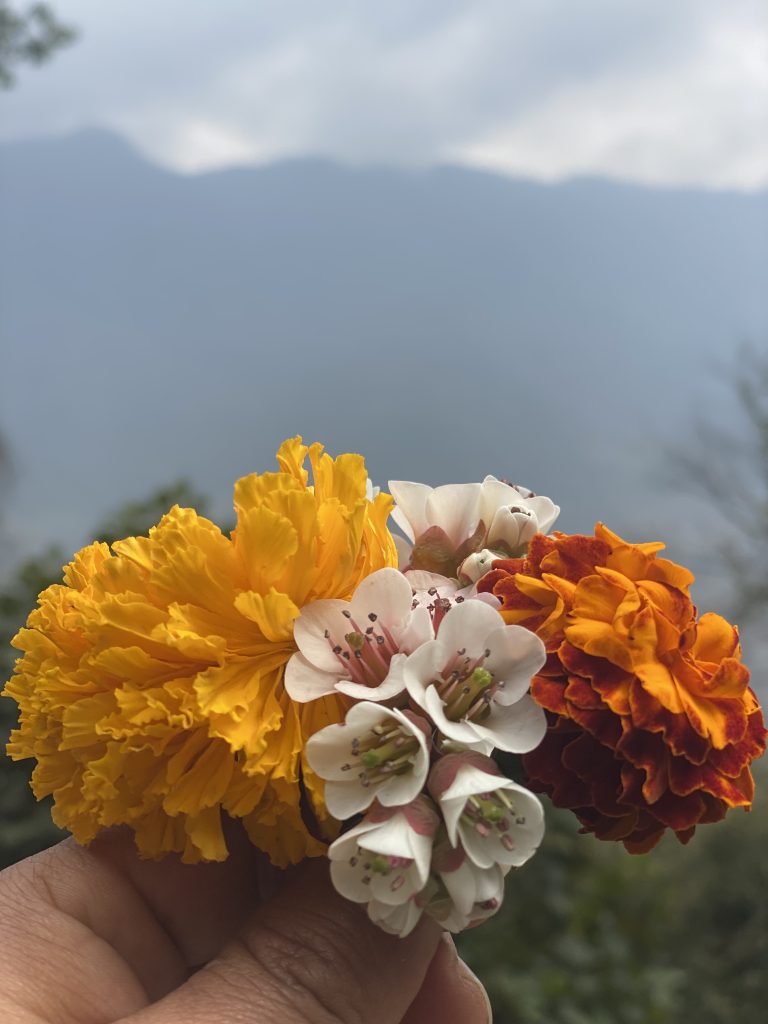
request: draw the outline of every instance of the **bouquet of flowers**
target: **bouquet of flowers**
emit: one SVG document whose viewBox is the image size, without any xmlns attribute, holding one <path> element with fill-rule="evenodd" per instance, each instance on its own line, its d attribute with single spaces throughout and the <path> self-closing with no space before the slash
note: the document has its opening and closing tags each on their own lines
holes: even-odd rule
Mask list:
<svg viewBox="0 0 768 1024">
<path fill-rule="evenodd" d="M 663 543 L 627 543 L 600 523 L 591 537 L 551 532 L 560 509 L 548 498 L 490 476 L 481 482 L 438 487 L 393 480 L 386 495 L 371 487 L 361 455 L 331 456 L 295 437 L 279 447 L 277 472 L 246 476 L 235 484 L 236 527 L 229 536 L 192 509 L 174 508 L 145 536 L 87 546 L 65 567 L 63 584 L 47 588 L 13 643 L 22 653 L 4 693 L 19 702 L 20 723 L 7 748 L 12 759 L 36 758 L 31 784 L 38 799 L 52 794 L 54 820 L 86 844 L 105 826 L 129 826 L 144 857 L 178 853 L 187 863 L 228 857 L 222 817 L 240 818 L 251 841 L 279 867 L 327 855 L 334 885 L 385 930 L 405 936 L 425 913 L 454 933 L 483 921 L 500 907 L 506 874 L 532 857 L 545 834 L 539 793 L 575 813 L 584 831 L 640 854 L 651 849 L 668 828 L 685 844 L 698 825 L 719 821 L 731 807 L 750 808 L 755 790 L 749 765 L 765 750 L 766 730 L 741 657 L 738 630 L 713 612 L 698 617 L 689 593 L 693 574 L 659 555 Z"/>
</svg>

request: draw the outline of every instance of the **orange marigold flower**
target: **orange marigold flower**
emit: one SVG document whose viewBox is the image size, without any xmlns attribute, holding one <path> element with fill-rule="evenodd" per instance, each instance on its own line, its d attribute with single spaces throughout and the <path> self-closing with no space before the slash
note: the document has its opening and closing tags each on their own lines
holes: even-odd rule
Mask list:
<svg viewBox="0 0 768 1024">
<path fill-rule="evenodd" d="M 12 735 L 7 751 L 13 759 L 37 758 L 31 786 L 38 797 L 54 795 L 54 820 L 85 844 L 103 827 L 122 824 L 133 827 L 141 854 L 152 858 L 176 850 L 186 861 L 226 859 L 221 811 L 242 820 L 252 840 L 281 866 L 324 852 L 325 846 L 308 829 L 303 811 L 311 807 L 320 833 L 332 839 L 335 828 L 322 800 L 322 786 L 302 753 L 309 735 L 342 718 L 344 710 L 335 694 L 301 706 L 288 698 L 283 683 L 285 665 L 295 650 L 293 623 L 303 605 L 321 598 L 349 598 L 359 582 L 376 569 L 397 564 L 396 550 L 386 524 L 393 500 L 385 494 L 369 499 L 363 457 L 350 454 L 331 459 L 318 444 L 306 447 L 299 438 L 284 442 L 278 453 L 279 472 L 243 477 L 235 486 L 236 528 L 230 537 L 193 510 L 175 507 L 145 536 L 85 547 L 65 569 L 64 583 L 47 589 L 13 644 L 24 653 L 4 691 L 20 704 L 20 727 Z M 303 463 L 309 458 L 314 483 Z"/>
<path fill-rule="evenodd" d="M 630 852 L 645 852 L 656 844 L 667 827 L 686 843 L 698 824 L 720 820 L 731 806 L 750 808 L 755 790 L 749 764 L 764 752 L 766 735 L 761 709 L 749 685 L 749 672 L 741 662 L 738 630 L 712 612 L 697 619 L 688 591 L 694 577 L 688 570 L 658 556 L 662 543 L 629 544 L 599 523 L 594 536 L 536 535 L 525 558 L 497 561 L 478 586 L 499 598 L 505 621 L 525 625 L 544 640 L 549 660 L 532 684 L 532 696 L 548 713 L 549 727 L 543 743 L 523 760 L 532 788 L 548 794 L 556 805 L 573 809 L 585 829 L 603 839 L 621 840 Z"/>
</svg>

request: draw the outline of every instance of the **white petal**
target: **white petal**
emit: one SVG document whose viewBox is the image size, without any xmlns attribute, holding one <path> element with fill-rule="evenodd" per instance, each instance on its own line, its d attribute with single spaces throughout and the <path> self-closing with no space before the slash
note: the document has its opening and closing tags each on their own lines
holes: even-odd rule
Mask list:
<svg viewBox="0 0 768 1024">
<path fill-rule="evenodd" d="M 329 725 L 308 738 L 305 748 L 305 754 L 310 767 L 319 777 L 328 780 L 346 781 L 349 773 L 341 771 L 341 766 L 348 759 L 352 738 L 356 731 L 346 723 Z"/>
<path fill-rule="evenodd" d="M 543 838 L 545 829 L 544 812 L 541 803 L 534 794 L 509 780 L 504 788 L 515 803 L 515 815 L 509 833 L 514 842 L 514 848 L 502 862 L 514 867 L 520 867 L 536 852 Z M 524 822 L 517 821 L 524 818 Z"/>
<path fill-rule="evenodd" d="M 495 843 L 492 835 L 484 838 L 472 827 L 462 822 L 459 830 L 461 843 L 469 859 L 477 866 L 484 869 L 491 868 L 494 864 L 503 862 L 494 856 L 497 845 L 503 853 L 503 848 L 500 843 Z"/>
<path fill-rule="evenodd" d="M 363 701 L 354 705 L 347 713 L 344 722 L 324 727 L 308 739 L 305 750 L 310 767 L 322 778 L 329 780 L 346 781 L 350 773 L 341 771 L 341 767 L 349 758 L 353 738 L 369 731 L 376 725 L 385 720 L 395 718 L 398 722 L 406 716 L 396 716 L 394 712 L 375 703 Z M 412 728 L 410 722 L 406 719 L 408 729 Z"/>
<path fill-rule="evenodd" d="M 443 735 L 472 749 L 476 749 L 483 753 L 489 753 L 488 737 L 479 734 L 475 726 L 467 721 L 452 721 L 446 717 L 443 702 L 434 686 L 430 686 L 425 690 L 424 701 L 424 708 L 430 716 L 438 729 Z M 491 740 L 491 749 L 494 744 Z"/>
<path fill-rule="evenodd" d="M 413 930 L 421 918 L 423 911 L 413 898 L 407 902 L 395 907 L 372 900 L 368 905 L 367 911 L 370 919 L 386 932 L 397 935 L 404 938 Z"/>
<path fill-rule="evenodd" d="M 457 871 L 440 874 L 454 902 L 459 920 L 466 919 L 464 927 L 491 916 L 498 910 L 504 898 L 504 872 L 498 864 L 489 869 L 480 869 L 467 859 Z M 494 909 L 481 908 L 480 904 L 493 899 L 497 903 Z M 450 930 L 460 930 L 454 926 Z"/>
<path fill-rule="evenodd" d="M 422 645 L 413 653 L 408 656 L 402 668 L 402 677 L 410 697 L 420 707 L 425 708 L 425 694 L 427 686 L 438 676 L 441 667 L 442 651 L 438 640 L 432 640 Z"/>
<path fill-rule="evenodd" d="M 475 876 L 476 892 L 476 903 L 481 903 L 495 898 L 500 906 L 504 896 L 504 883 L 505 871 L 497 864 L 494 868 L 481 871 Z"/>
<path fill-rule="evenodd" d="M 392 873 L 387 875 L 373 874 L 369 883 L 372 898 L 383 904 L 393 906 L 401 905 L 407 902 L 423 888 L 423 884 L 413 865 L 409 867 L 400 869 L 393 869 Z"/>
<path fill-rule="evenodd" d="M 487 476 L 481 486 L 480 513 L 487 529 L 489 529 L 497 510 L 504 506 L 508 507 L 516 504 L 521 505 L 522 501 L 520 493 L 512 486 L 499 480 L 493 476 Z"/>
<path fill-rule="evenodd" d="M 523 865 L 538 849 L 544 834 L 544 819 L 541 804 L 533 794 L 509 780 L 499 780 L 503 783 L 496 787 L 496 791 L 503 790 L 512 800 L 515 809 L 508 814 L 509 828 L 503 833 L 492 827 L 488 835 L 482 836 L 467 820 L 460 820 L 458 827 L 459 840 L 468 857 L 479 867 L 489 868 L 498 863 L 505 870 Z M 503 837 L 512 841 L 512 849 L 504 845 Z"/>
<path fill-rule="evenodd" d="M 543 709 L 537 705 L 529 695 L 525 695 L 512 706 L 501 706 L 495 701 L 491 701 L 491 715 L 485 720 L 485 724 L 467 723 L 477 736 L 493 743 L 495 747 L 508 752 L 521 753 L 529 752 L 537 747 L 546 733 L 546 718 Z"/>
<path fill-rule="evenodd" d="M 416 840 L 426 838 L 427 843 L 431 850 L 431 838 L 418 836 L 411 827 L 403 813 L 398 813 L 384 821 L 376 823 L 374 828 L 358 839 L 358 845 L 365 849 L 388 856 L 395 856 L 413 858 Z"/>
<path fill-rule="evenodd" d="M 357 825 L 347 831 L 333 842 L 329 847 L 327 853 L 329 860 L 348 860 L 356 851 L 360 839 L 379 827 L 378 823 L 365 819 Z"/>
<path fill-rule="evenodd" d="M 420 606 L 412 611 L 408 624 L 399 634 L 396 639 L 400 650 L 406 654 L 410 654 L 425 643 L 435 638 L 431 615 L 426 607 Z"/>
<path fill-rule="evenodd" d="M 324 796 L 325 803 L 328 810 L 333 817 L 342 822 L 368 809 L 379 793 L 371 787 L 364 787 L 357 777 L 342 782 L 334 781 L 326 782 Z"/>
<path fill-rule="evenodd" d="M 338 679 L 338 675 L 325 672 L 317 668 L 298 651 L 289 660 L 286 667 L 284 682 L 286 691 L 291 699 L 300 703 L 308 702 L 333 693 Z"/>
<path fill-rule="evenodd" d="M 464 916 L 468 916 L 476 901 L 476 894 L 478 887 L 479 876 L 482 871 L 472 862 L 465 858 L 461 865 L 454 871 L 440 873 L 450 897 L 458 912 Z"/>
<path fill-rule="evenodd" d="M 352 618 L 362 630 L 367 629 L 373 620 L 369 620 L 369 613 L 375 615 L 385 627 L 402 628 L 407 622 L 411 614 L 412 596 L 411 586 L 402 572 L 393 568 L 383 568 L 364 578 L 355 590 L 349 605 Z"/>
<path fill-rule="evenodd" d="M 466 804 L 465 798 L 451 800 L 442 796 L 440 799 L 440 806 L 447 833 L 450 843 L 454 846 L 458 845 L 458 829 L 459 819 L 463 811 Z"/>
<path fill-rule="evenodd" d="M 538 530 L 541 533 L 548 533 L 556 520 L 560 512 L 560 507 L 555 504 L 550 498 L 541 495 L 537 495 L 526 499 L 526 506 L 532 509 L 537 518 Z"/>
<path fill-rule="evenodd" d="M 332 645 L 343 640 L 344 635 L 350 631 L 349 621 L 342 613 L 350 608 L 348 602 L 335 599 L 324 599 L 305 605 L 294 624 L 294 638 L 301 653 L 318 668 L 326 672 L 342 675 L 343 669 L 332 650 Z M 324 634 L 327 629 L 333 639 L 331 644 Z"/>
<path fill-rule="evenodd" d="M 380 487 L 373 484 L 372 479 L 368 478 L 366 480 L 366 500 L 371 501 L 371 503 L 380 492 Z"/>
<path fill-rule="evenodd" d="M 536 517 L 530 510 L 522 511 L 514 511 L 506 506 L 496 510 L 487 535 L 487 543 L 493 548 L 504 544 L 512 553 L 518 553 L 536 533 L 538 524 Z M 525 503 L 521 498 L 520 503 L 521 508 L 526 509 Z"/>
<path fill-rule="evenodd" d="M 413 771 L 399 775 L 394 775 L 377 789 L 375 795 L 380 804 L 387 807 L 400 806 L 409 803 L 417 797 L 425 782 L 427 773 L 426 762 L 418 770 L 415 765 Z"/>
<path fill-rule="evenodd" d="M 452 845 L 456 846 L 456 827 L 460 816 L 469 797 L 498 789 L 505 780 L 502 776 L 484 771 L 474 765 L 466 764 L 459 768 L 452 783 L 440 796 L 440 802 L 447 831 Z"/>
<path fill-rule="evenodd" d="M 371 899 L 370 886 L 362 882 L 361 872 L 355 867 L 350 866 L 347 860 L 332 860 L 330 866 L 331 879 L 335 889 L 344 897 L 354 902 L 365 903 Z"/>
<path fill-rule="evenodd" d="M 461 564 L 458 571 L 460 582 L 475 583 L 492 569 L 492 562 L 504 556 L 486 547 L 482 550 L 469 555 Z"/>
<path fill-rule="evenodd" d="M 397 525 L 401 528 L 412 543 L 429 527 L 426 517 L 426 506 L 428 498 L 432 492 L 432 488 L 424 484 L 407 481 L 389 481 L 389 490 L 396 503 L 392 516 Z"/>
<path fill-rule="evenodd" d="M 358 844 L 362 849 L 385 856 L 403 857 L 414 861 L 409 867 L 402 869 L 404 883 L 393 888 L 394 878 L 390 875 L 372 875 L 369 885 L 371 897 L 391 905 L 401 904 L 423 888 L 427 880 L 431 857 L 432 837 L 420 835 L 412 829 L 403 814 L 396 814 L 359 839 Z"/>
<path fill-rule="evenodd" d="M 489 528 L 496 510 L 506 506 L 508 508 L 516 506 L 529 509 L 535 514 L 537 532 L 548 533 L 561 510 L 547 496 L 534 495 L 527 488 L 506 484 L 489 475 L 483 482 L 480 509 L 483 520 Z"/>
<path fill-rule="evenodd" d="M 395 671 L 391 667 L 389 673 L 381 683 L 376 686 L 370 686 L 346 680 L 336 681 L 335 690 L 360 701 L 383 701 L 388 700 L 402 692 L 405 686 L 402 676 L 398 670 L 396 659 L 403 656 L 394 655 L 391 665 L 395 665 Z"/>
<path fill-rule="evenodd" d="M 306 745 L 307 758 L 311 768 L 324 780 L 345 781 L 349 778 L 349 773 L 342 770 L 341 766 L 349 759 L 353 740 L 371 731 L 375 726 L 388 720 L 397 722 L 405 731 L 417 739 L 421 753 L 427 758 L 428 754 L 427 740 L 423 730 L 398 708 L 389 708 L 370 701 L 361 701 L 349 709 L 343 722 L 325 727 L 310 737 Z"/>
<path fill-rule="evenodd" d="M 493 674 L 496 681 L 504 683 L 504 687 L 496 692 L 495 700 L 498 704 L 507 705 L 514 703 L 529 689 L 532 678 L 539 672 L 546 662 L 546 651 L 543 643 L 538 636 L 524 627 L 510 624 L 495 630 L 486 636 L 487 647 L 491 653 L 484 663 L 484 667 Z"/>
<path fill-rule="evenodd" d="M 325 789 L 325 802 L 332 815 L 342 821 L 368 808 L 375 798 L 383 806 L 402 806 L 414 800 L 423 788 L 429 769 L 429 748 L 426 733 L 398 709 L 385 708 L 368 702 L 362 702 L 353 706 L 348 713 L 345 725 L 327 727 L 309 739 L 307 746 L 307 756 L 310 765 L 321 778 L 328 779 Z M 401 774 L 394 774 L 382 781 L 364 786 L 354 770 L 342 771 L 341 766 L 347 758 L 353 737 L 362 735 L 388 719 L 398 722 L 404 731 L 414 737 L 419 745 L 410 770 Z M 343 747 L 337 740 L 343 736 Z"/>
<path fill-rule="evenodd" d="M 429 872 L 433 839 L 431 835 L 422 835 L 413 829 L 403 814 L 397 814 L 378 827 L 375 836 L 371 834 L 361 839 L 360 845 L 386 855 L 408 857 L 413 859 L 414 863 L 413 869 L 418 877 L 419 883 L 417 891 L 425 886 Z M 390 902 L 401 902 L 394 899 Z"/>
<path fill-rule="evenodd" d="M 435 488 L 427 498 L 426 505 L 426 518 L 429 524 L 439 526 L 457 547 L 473 533 L 479 521 L 479 502 L 481 490 L 481 484 L 449 484 Z"/>
<path fill-rule="evenodd" d="M 468 600 L 450 609 L 439 627 L 437 641 L 441 646 L 446 658 L 451 657 L 459 650 L 465 649 L 467 657 L 474 658 L 482 656 L 486 647 L 486 637 L 492 631 L 497 629 L 504 624 L 500 614 L 487 604 L 476 600 Z"/>
<path fill-rule="evenodd" d="M 392 534 L 392 538 L 394 542 L 398 557 L 398 566 L 400 571 L 404 571 L 410 562 L 413 545 L 397 534 Z"/>
<path fill-rule="evenodd" d="M 456 580 L 427 570 L 407 570 L 406 577 L 417 597 L 421 596 L 422 592 L 426 592 L 432 589 L 436 590 L 441 597 L 445 596 L 450 598 L 455 592 L 457 588 Z M 430 601 L 434 598 L 428 595 Z"/>
</svg>

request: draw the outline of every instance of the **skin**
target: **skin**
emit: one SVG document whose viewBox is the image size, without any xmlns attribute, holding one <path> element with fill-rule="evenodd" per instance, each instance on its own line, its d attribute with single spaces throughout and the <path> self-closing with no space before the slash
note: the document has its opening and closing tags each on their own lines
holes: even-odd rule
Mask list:
<svg viewBox="0 0 768 1024">
<path fill-rule="evenodd" d="M 0 950 L 0 1019 L 7 1024 L 204 1024 L 486 1024 L 491 1014 L 483 988 L 458 958 L 451 940 L 426 919 L 405 940 L 385 934 L 367 920 L 361 908 L 339 897 L 331 887 L 325 861 L 312 861 L 279 877 L 237 830 L 230 836 L 231 858 L 223 864 L 183 865 L 175 857 L 156 862 L 139 860 L 128 832 L 111 829 L 85 850 L 70 840 L 0 872 Z"/>
</svg>

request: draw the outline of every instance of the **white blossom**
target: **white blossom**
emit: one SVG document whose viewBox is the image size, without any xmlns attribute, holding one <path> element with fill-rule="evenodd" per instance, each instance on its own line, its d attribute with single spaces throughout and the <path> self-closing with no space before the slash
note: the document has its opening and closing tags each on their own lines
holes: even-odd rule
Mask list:
<svg viewBox="0 0 768 1024">
<path fill-rule="evenodd" d="M 438 760 L 431 770 L 428 784 L 429 792 L 440 808 L 449 840 L 453 846 L 461 846 L 477 867 L 488 868 L 498 863 L 505 868 L 522 866 L 536 851 L 544 835 L 544 818 L 541 803 L 535 795 L 501 774 L 494 761 L 474 751 L 461 754 L 450 754 Z"/>
<path fill-rule="evenodd" d="M 331 814 L 342 821 L 366 809 L 375 799 L 384 806 L 409 804 L 423 788 L 429 769 L 430 736 L 431 726 L 426 720 L 407 710 L 403 711 L 363 700 L 349 709 L 343 723 L 327 726 L 310 737 L 305 748 L 309 765 L 318 776 L 325 780 L 325 802 Z"/>
<path fill-rule="evenodd" d="M 418 906 L 408 906 L 424 888 L 428 880 L 434 839 L 439 823 L 439 818 L 429 798 L 421 796 L 403 806 L 386 808 L 375 802 L 360 824 L 345 833 L 331 845 L 328 852 L 332 882 L 341 895 L 355 902 L 368 904 L 369 917 L 402 935 L 408 934 L 419 919 Z"/>
<path fill-rule="evenodd" d="M 531 679 L 544 665 L 546 658 L 544 645 L 535 634 L 521 626 L 505 625 L 498 612 L 484 602 L 469 600 L 453 607 L 445 616 L 436 638 L 423 644 L 403 662 L 402 673 L 411 700 L 428 714 L 442 735 L 457 744 L 489 753 L 493 747 L 523 754 L 540 744 L 546 730 L 546 719 L 543 711 L 528 694 Z"/>
<path fill-rule="evenodd" d="M 463 848 L 451 846 L 447 840 L 443 840 L 434 849 L 430 879 L 420 897 L 426 913 L 440 923 L 446 930 L 457 933 L 482 922 L 497 912 L 503 902 L 505 871 L 501 865 L 495 864 L 489 868 L 481 868 L 469 858 Z"/>
<path fill-rule="evenodd" d="M 389 481 L 389 488 L 397 504 L 391 515 L 412 546 L 397 544 L 402 568 L 426 570 L 471 583 L 479 579 L 477 559 L 466 561 L 481 552 L 485 555 L 484 562 L 499 558 L 515 557 L 524 553 L 531 538 L 538 532 L 549 532 L 559 513 L 559 508 L 547 497 L 536 495 L 528 489 L 487 476 L 482 483 L 444 485 L 434 488 L 411 481 Z"/>
<path fill-rule="evenodd" d="M 383 701 L 392 698 L 404 690 L 400 670 L 406 656 L 435 634 L 428 611 L 420 606 L 413 607 L 413 591 L 406 577 L 394 568 L 383 568 L 362 579 L 350 601 L 330 599 L 313 602 L 304 607 L 294 624 L 294 638 L 298 649 L 286 666 L 285 685 L 290 698 L 299 702 L 306 702 L 336 692 L 361 700 Z"/>
<path fill-rule="evenodd" d="M 368 918 L 376 924 L 386 932 L 404 937 L 410 933 L 419 921 L 424 911 L 422 904 L 417 895 L 402 904 L 392 906 L 373 899 L 367 905 Z"/>
</svg>

